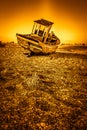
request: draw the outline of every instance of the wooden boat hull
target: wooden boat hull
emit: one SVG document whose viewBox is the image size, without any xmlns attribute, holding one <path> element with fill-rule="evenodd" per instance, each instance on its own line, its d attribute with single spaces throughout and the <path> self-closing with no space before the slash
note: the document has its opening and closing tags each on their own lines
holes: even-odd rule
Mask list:
<svg viewBox="0 0 87 130">
<path fill-rule="evenodd" d="M 31 35 L 17 34 L 16 33 L 18 44 L 24 48 L 34 53 L 42 53 L 46 54 L 55 52 L 58 47 L 58 44 L 60 44 L 60 42 L 58 39 L 56 43 L 57 44 L 51 45 L 51 42 L 50 45 L 42 42 L 39 40 L 32 37 L 31 36 Z"/>
</svg>

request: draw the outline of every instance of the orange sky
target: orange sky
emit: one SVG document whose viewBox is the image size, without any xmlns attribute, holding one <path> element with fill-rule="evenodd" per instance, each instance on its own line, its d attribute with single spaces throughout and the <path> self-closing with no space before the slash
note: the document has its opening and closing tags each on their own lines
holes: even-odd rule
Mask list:
<svg viewBox="0 0 87 130">
<path fill-rule="evenodd" d="M 7 41 L 16 41 L 16 33 L 31 33 L 32 28 L 33 24 L 33 21 L 38 19 L 43 18 L 48 20 L 54 22 L 52 29 L 55 33 L 60 39 L 62 43 L 85 42 L 87 43 L 87 0 L 20 0 L 0 0 L 0 40 Z"/>
</svg>

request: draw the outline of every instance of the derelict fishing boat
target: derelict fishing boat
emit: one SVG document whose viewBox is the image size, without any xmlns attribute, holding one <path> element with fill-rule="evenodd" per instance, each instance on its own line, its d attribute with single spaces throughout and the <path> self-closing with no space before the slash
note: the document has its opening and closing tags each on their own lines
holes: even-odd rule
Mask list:
<svg viewBox="0 0 87 130">
<path fill-rule="evenodd" d="M 33 29 L 32 30 L 31 34 L 18 34 L 18 33 L 16 34 L 17 38 L 17 40 L 19 44 L 20 45 L 24 48 L 29 50 L 29 54 L 31 54 L 31 52 L 36 53 L 41 53 L 46 54 L 55 52 L 58 47 L 58 46 L 60 43 L 60 41 L 58 37 L 52 32 L 50 34 L 50 30 L 53 24 L 54 23 L 43 19 L 38 20 L 34 21 Z"/>
</svg>

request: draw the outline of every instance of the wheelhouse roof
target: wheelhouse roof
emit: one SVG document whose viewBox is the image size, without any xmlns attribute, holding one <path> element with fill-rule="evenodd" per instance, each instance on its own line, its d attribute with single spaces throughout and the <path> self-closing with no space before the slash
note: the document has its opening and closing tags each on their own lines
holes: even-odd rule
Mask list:
<svg viewBox="0 0 87 130">
<path fill-rule="evenodd" d="M 42 25 L 47 26 L 49 26 L 53 24 L 53 22 L 48 21 L 44 19 L 39 19 L 41 20 L 37 20 L 33 21 L 35 22 Z"/>
</svg>

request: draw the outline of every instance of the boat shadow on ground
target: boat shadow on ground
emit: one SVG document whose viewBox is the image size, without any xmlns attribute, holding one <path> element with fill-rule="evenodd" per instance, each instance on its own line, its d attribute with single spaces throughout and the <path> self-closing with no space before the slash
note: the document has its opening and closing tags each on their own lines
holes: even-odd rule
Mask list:
<svg viewBox="0 0 87 130">
<path fill-rule="evenodd" d="M 87 58 L 87 54 L 83 54 L 75 53 L 68 52 L 68 54 L 65 50 L 65 52 L 57 52 L 49 54 L 38 53 L 34 53 L 32 52 L 30 56 L 29 52 L 24 52 L 23 54 L 27 56 L 28 57 L 33 57 L 38 56 L 36 57 L 44 56 L 42 57 L 46 56 L 50 56 L 52 59 L 52 57 L 55 58 L 60 58 L 58 57 L 63 58 L 65 57 L 70 58 L 74 58 L 72 57 L 80 58 L 84 59 Z"/>
</svg>

